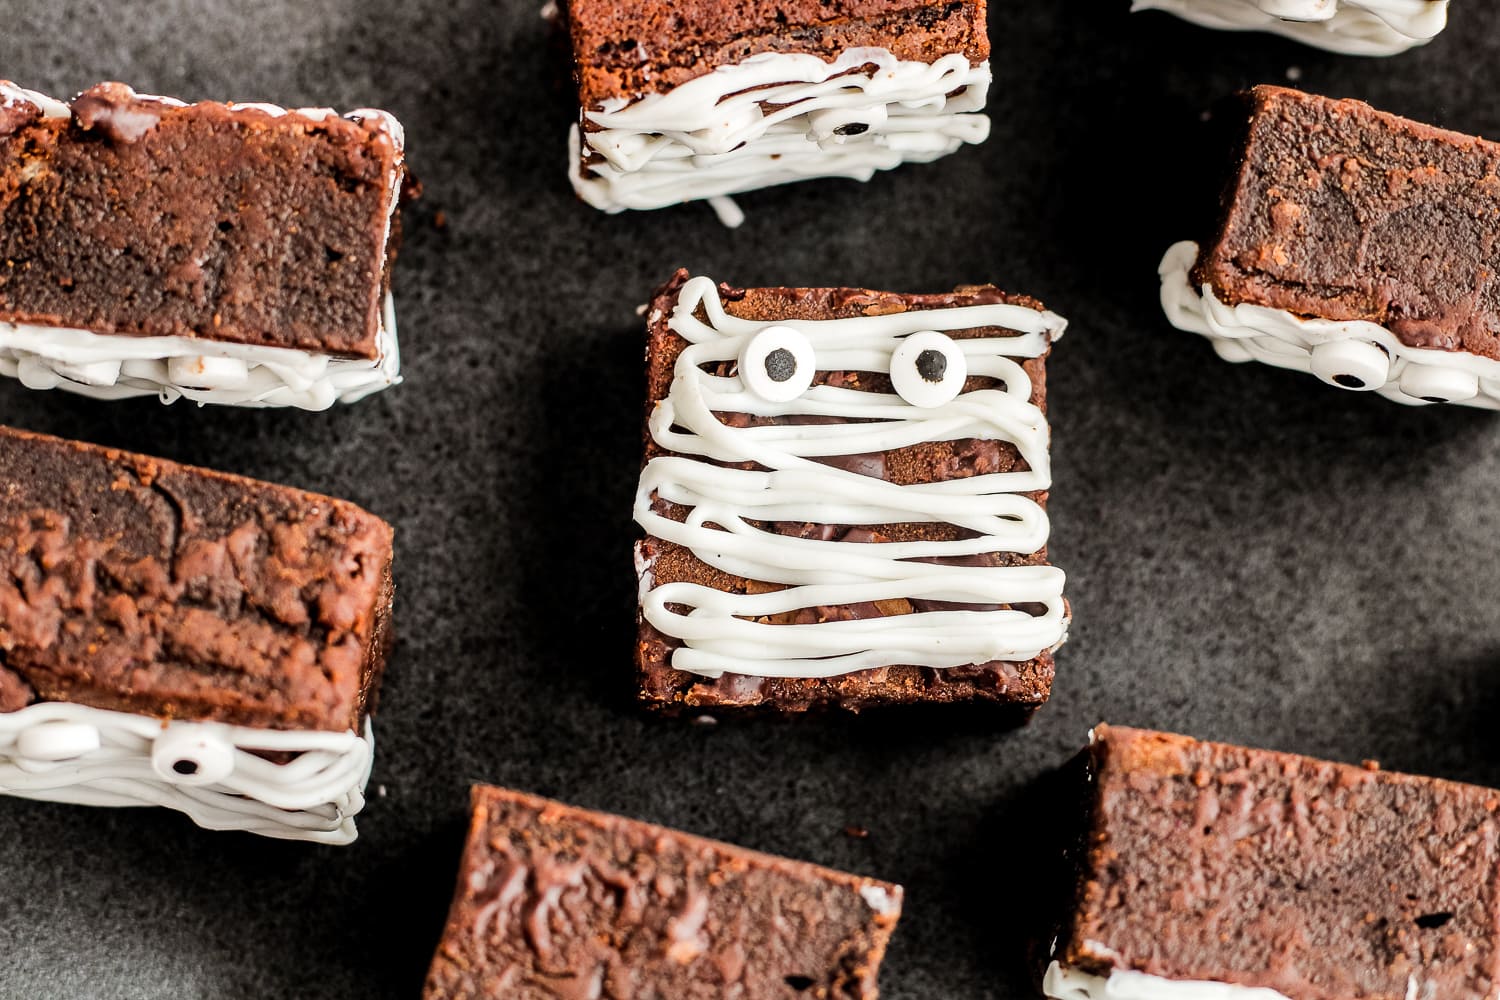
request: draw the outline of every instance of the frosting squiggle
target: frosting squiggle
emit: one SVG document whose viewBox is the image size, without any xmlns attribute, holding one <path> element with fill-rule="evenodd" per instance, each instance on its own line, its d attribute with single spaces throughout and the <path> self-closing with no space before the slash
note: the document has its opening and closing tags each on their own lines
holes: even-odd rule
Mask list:
<svg viewBox="0 0 1500 1000">
<path fill-rule="evenodd" d="M 1233 30 L 1261 30 L 1280 34 L 1306 44 L 1345 54 L 1375 56 L 1396 54 L 1431 40 L 1446 27 L 1448 0 L 1135 0 L 1132 10 L 1160 9 L 1206 27 Z"/>
<path fill-rule="evenodd" d="M 273 731 L 216 723 L 170 722 L 146 716 L 57 702 L 43 702 L 0 716 L 0 793 L 32 799 L 99 806 L 162 806 L 182 812 L 205 829 L 250 831 L 268 837 L 347 845 L 356 838 L 354 817 L 364 806 L 363 791 L 373 763 L 373 733 L 367 721 L 363 737 L 355 733 Z M 273 763 L 253 751 L 297 753 L 288 763 Z"/>
<path fill-rule="evenodd" d="M 767 53 L 718 69 L 666 92 L 582 112 L 590 128 L 573 127 L 570 173 L 577 194 L 592 206 L 612 213 L 630 209 L 652 209 L 816 177 L 846 177 L 863 181 L 907 161 L 928 162 L 989 137 L 990 120 L 982 114 L 991 78 L 988 62 L 974 67 L 963 54 L 948 55 L 931 64 L 901 60 L 883 48 L 851 49 L 831 64 L 814 55 Z"/>
<path fill-rule="evenodd" d="M 671 390 L 648 420 L 653 440 L 675 454 L 655 457 L 642 470 L 634 518 L 651 535 L 686 547 L 705 563 L 728 574 L 785 587 L 767 594 L 734 594 L 690 583 L 656 584 L 642 575 L 642 614 L 653 627 L 684 642 L 671 659 L 675 668 L 712 678 L 727 672 L 762 677 L 828 677 L 895 663 L 944 668 L 994 661 L 1025 661 L 1053 649 L 1065 639 L 1064 573 L 1052 566 L 958 566 L 954 558 L 1039 551 L 1049 535 L 1049 519 L 1028 493 L 1050 488 L 1049 429 L 1019 360 L 1043 356 L 1067 324 L 1057 315 L 1007 303 L 819 321 L 754 322 L 727 314 L 711 279 L 695 278 L 684 284 L 668 326 L 689 343 L 677 360 Z M 915 407 L 895 394 L 818 385 L 787 402 L 771 402 L 749 390 L 741 375 L 710 375 L 703 367 L 738 359 L 750 338 L 771 327 L 789 327 L 808 338 L 819 370 L 891 373 L 892 355 L 906 337 L 923 332 L 1002 327 L 1016 335 L 955 340 L 971 374 L 995 379 L 1000 387 L 969 392 L 934 407 Z M 970 438 L 1006 441 L 1017 447 L 1025 469 L 901 486 L 817 461 Z M 963 529 L 956 541 L 830 541 L 784 535 L 756 526 L 753 521 L 849 526 L 937 522 Z M 901 600 L 1032 606 L 1041 610 L 945 610 L 803 624 L 771 624 L 754 620 L 820 606 Z M 744 427 L 727 426 L 716 413 L 817 420 Z M 683 523 L 655 511 L 652 497 L 691 509 Z M 756 463 L 760 470 L 733 469 L 717 463 Z"/>
</svg>

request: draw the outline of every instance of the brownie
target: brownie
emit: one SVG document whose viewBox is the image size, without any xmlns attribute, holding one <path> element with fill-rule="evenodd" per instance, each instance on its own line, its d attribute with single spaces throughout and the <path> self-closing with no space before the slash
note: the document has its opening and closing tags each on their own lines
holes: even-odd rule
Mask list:
<svg viewBox="0 0 1500 1000">
<path fill-rule="evenodd" d="M 0 427 L 0 711 L 15 711 L 37 701 L 55 701 L 181 720 L 209 721 L 280 730 L 359 731 L 373 704 L 390 643 L 392 528 L 346 501 L 110 449 Z"/>
<path fill-rule="evenodd" d="M 1413 997 L 1490 998 L 1500 986 L 1500 897 L 1499 792 L 1453 782 L 1382 772 L 1374 763 L 1353 766 L 1133 729 L 1099 726 L 1086 753 L 1092 777 L 1090 830 L 1082 865 L 1076 912 L 1058 943 L 1056 958 L 1062 966 L 1096 976 L 1129 971 L 1174 980 L 1210 981 L 1275 990 L 1293 1000 L 1409 1000 Z"/>
<path fill-rule="evenodd" d="M 399 139 L 386 118 L 376 113 L 356 118 L 207 102 L 189 105 L 140 97 L 122 84 L 106 82 L 73 99 L 67 117 L 53 116 L 12 88 L 0 108 L 0 322 L 78 329 L 101 334 L 187 337 L 364 359 L 378 359 L 381 310 L 395 246 L 395 212 L 406 169 Z"/>
<path fill-rule="evenodd" d="M 424 996 L 430 1000 L 504 997 L 508 1000 L 720 1000 L 875 999 L 878 968 L 901 910 L 902 890 L 898 886 L 750 851 L 629 819 L 592 812 L 505 789 L 474 786 L 472 821 L 447 924 L 428 977 Z"/>
<path fill-rule="evenodd" d="M 672 713 L 693 710 L 764 710 L 791 712 L 831 706 L 854 710 L 893 704 L 976 702 L 1020 707 L 1023 717 L 1047 699 L 1055 670 L 1051 647 L 1021 662 L 991 661 L 937 668 L 892 662 L 831 677 L 763 677 L 735 671 L 713 677 L 674 668 L 672 660 L 684 642 L 655 628 L 643 613 L 639 618 L 636 657 L 639 696 L 648 707 Z M 796 320 L 816 321 L 1003 304 L 1041 312 L 1040 302 L 988 286 L 963 287 L 950 294 L 906 295 L 851 288 L 782 288 L 736 289 L 721 285 L 718 290 L 724 308 L 732 317 L 763 323 Z M 970 438 L 950 441 L 926 441 L 878 453 L 825 458 L 824 463 L 903 487 L 1028 469 L 1015 445 L 1006 440 Z M 636 560 L 644 591 L 682 582 L 732 594 L 758 594 L 783 589 L 778 585 L 738 576 L 705 563 L 692 549 L 649 534 L 637 543 Z M 650 416 L 672 392 L 674 369 L 688 342 L 668 325 L 689 275 L 681 270 L 654 297 L 648 312 L 646 467 L 653 459 L 674 454 L 652 436 Z M 949 541 L 973 536 L 951 524 L 934 521 L 854 526 L 817 522 L 755 522 L 776 534 L 854 543 Z M 825 604 L 773 618 L 772 624 L 800 626 L 833 621 L 857 621 L 952 609 L 939 602 L 899 599 Z M 818 370 L 812 384 L 890 393 L 892 383 L 886 374 Z M 1047 566 L 1047 550 L 1044 544 L 1028 553 L 991 552 L 966 558 L 963 564 L 975 567 Z M 1030 402 L 1046 414 L 1045 353 L 1019 364 L 1030 382 Z M 716 416 L 729 427 L 837 422 L 832 420 L 721 413 Z M 676 521 L 687 520 L 690 509 L 652 494 L 650 510 Z M 953 339 L 1005 336 L 1013 332 L 989 327 L 952 332 Z M 962 386 L 964 392 L 995 387 L 995 380 L 971 375 Z M 1048 494 L 1043 490 L 1023 494 L 1044 511 Z M 719 368 L 719 376 L 735 374 L 732 362 Z M 998 610 L 1009 605 L 989 605 L 973 610 Z"/>
<path fill-rule="evenodd" d="M 1204 245 L 1192 277 L 1197 286 L 1207 283 L 1226 305 L 1247 303 L 1328 320 L 1366 320 L 1383 326 L 1409 347 L 1461 351 L 1500 360 L 1500 291 L 1490 279 L 1500 265 L 1500 225 L 1495 208 L 1500 145 L 1383 113 L 1362 102 L 1326 98 L 1279 87 L 1259 86 L 1247 93 L 1248 125 L 1217 235 Z"/>
<path fill-rule="evenodd" d="M 722 66 L 737 64 L 762 53 L 808 53 L 832 62 L 844 51 L 855 48 L 885 48 L 901 59 L 928 63 L 950 53 L 964 53 L 975 66 L 989 58 L 985 0 L 753 0 L 618 3 L 613 0 L 562 0 L 560 8 L 570 26 L 581 105 L 589 110 L 608 100 L 663 92 Z"/>
</svg>

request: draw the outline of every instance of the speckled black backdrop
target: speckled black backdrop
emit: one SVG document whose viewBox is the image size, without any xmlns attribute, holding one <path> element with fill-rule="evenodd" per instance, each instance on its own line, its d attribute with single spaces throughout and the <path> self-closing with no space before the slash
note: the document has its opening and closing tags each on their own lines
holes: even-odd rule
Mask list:
<svg viewBox="0 0 1500 1000">
<path fill-rule="evenodd" d="M 1170 330 L 1157 310 L 1155 264 L 1169 243 L 1195 233 L 1214 196 L 1205 113 L 1220 96 L 1249 83 L 1289 81 L 1473 132 L 1500 134 L 1500 12 L 1480 0 L 1458 2 L 1451 31 L 1430 47 L 1386 62 L 1337 57 L 1265 37 L 1210 33 L 1109 0 L 993 4 L 995 134 L 985 147 L 869 183 L 821 182 L 745 196 L 746 226 L 726 232 L 703 206 L 608 218 L 575 202 L 564 178 L 568 87 L 534 0 L 0 0 L 0 76 L 59 94 L 112 78 L 158 94 L 390 108 L 403 119 L 427 197 L 409 216 L 397 287 L 408 382 L 352 408 L 317 414 L 98 403 L 0 384 L 0 421 L 303 486 L 354 499 L 398 525 L 398 642 L 385 687 L 371 800 L 352 848 L 319 848 L 202 831 L 168 811 L 87 809 L 0 799 L 0 998 L 415 998 L 443 922 L 473 780 L 498 782 L 904 883 L 909 904 L 881 977 L 890 1000 L 973 1000 L 1030 996 L 1009 914 L 1034 905 L 1014 876 L 1037 820 L 1018 797 L 1104 718 L 1500 785 L 1494 715 L 1500 703 L 1499 416 L 1456 407 L 1409 410 L 1269 368 L 1221 364 L 1202 340 Z M 917 292 L 986 279 L 1039 297 L 1073 320 L 1049 367 L 1055 450 L 1053 558 L 1067 570 L 1076 619 L 1050 703 L 1027 729 L 1004 734 L 980 717 L 924 714 L 693 727 L 644 719 L 629 699 L 634 584 L 628 554 L 641 407 L 639 302 L 679 264 L 738 283 L 853 284 Z"/>
</svg>

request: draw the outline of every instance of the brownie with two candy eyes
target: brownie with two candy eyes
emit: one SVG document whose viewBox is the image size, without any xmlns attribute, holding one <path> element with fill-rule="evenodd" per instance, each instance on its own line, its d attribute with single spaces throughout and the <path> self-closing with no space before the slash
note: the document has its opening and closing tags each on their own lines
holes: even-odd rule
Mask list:
<svg viewBox="0 0 1500 1000">
<path fill-rule="evenodd" d="M 649 308 L 647 342 L 648 416 L 636 518 L 646 534 L 635 547 L 642 598 L 636 656 L 640 698 L 666 712 L 849 708 L 925 702 L 985 702 L 1032 709 L 1046 700 L 1069 617 L 1061 572 L 1047 564 L 1049 464 L 1044 360 L 1066 323 L 1032 299 L 977 285 L 938 295 L 905 295 L 858 289 L 730 288 L 682 271 L 657 293 Z"/>
</svg>

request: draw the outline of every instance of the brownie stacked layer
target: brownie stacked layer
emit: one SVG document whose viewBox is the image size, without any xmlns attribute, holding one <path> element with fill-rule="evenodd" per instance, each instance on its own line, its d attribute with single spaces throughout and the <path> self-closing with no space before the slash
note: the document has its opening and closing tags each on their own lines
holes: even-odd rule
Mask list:
<svg viewBox="0 0 1500 1000">
<path fill-rule="evenodd" d="M 672 998 L 679 1000 L 793 1000 L 810 997 L 874 1000 L 879 964 L 901 911 L 902 890 L 897 886 L 758 853 L 628 819 L 591 812 L 504 789 L 476 785 L 473 791 L 473 818 L 448 921 L 423 993 L 430 1000 L 465 1000 L 494 997 L 521 1000 Z"/>
</svg>

